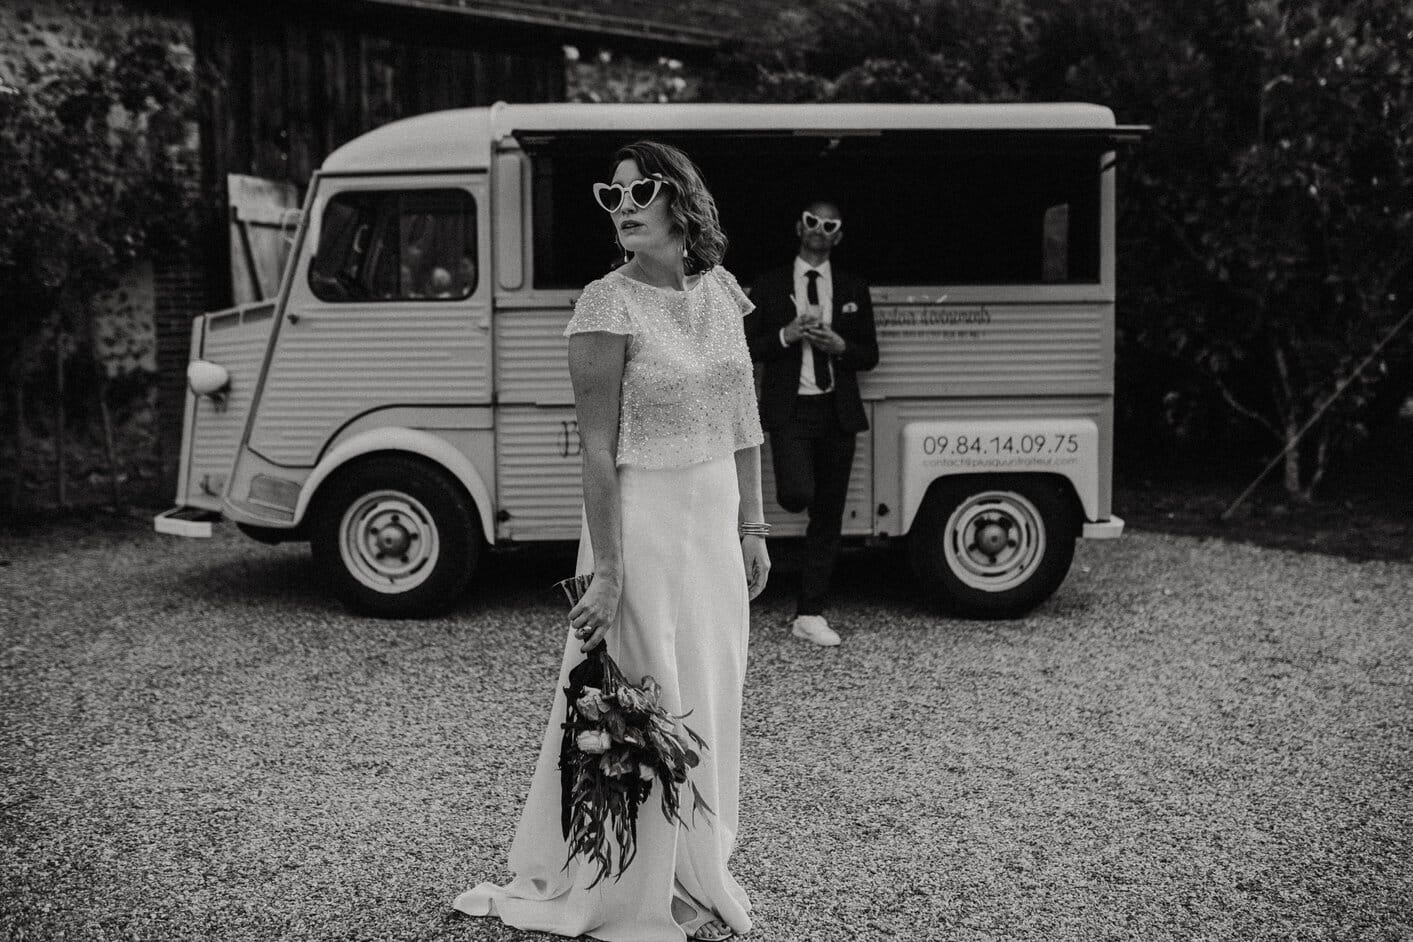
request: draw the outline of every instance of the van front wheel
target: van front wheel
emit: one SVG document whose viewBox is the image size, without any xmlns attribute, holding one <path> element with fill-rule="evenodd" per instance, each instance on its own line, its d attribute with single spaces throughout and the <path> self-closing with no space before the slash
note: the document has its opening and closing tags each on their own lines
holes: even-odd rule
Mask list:
<svg viewBox="0 0 1413 942">
<path fill-rule="evenodd" d="M 1050 596 L 1064 580 L 1072 562 L 1079 521 L 1062 483 L 1037 475 L 1002 477 L 971 477 L 937 481 L 924 500 L 908 537 L 912 565 L 931 604 L 972 618 L 1012 618 L 1025 614 Z"/>
<path fill-rule="evenodd" d="M 449 476 L 419 461 L 398 457 L 378 457 L 359 463 L 338 474 L 319 495 L 311 541 L 317 568 L 343 603 L 356 612 L 386 618 L 414 618 L 440 614 L 450 608 L 465 589 L 479 554 L 478 524 L 469 502 Z"/>
</svg>

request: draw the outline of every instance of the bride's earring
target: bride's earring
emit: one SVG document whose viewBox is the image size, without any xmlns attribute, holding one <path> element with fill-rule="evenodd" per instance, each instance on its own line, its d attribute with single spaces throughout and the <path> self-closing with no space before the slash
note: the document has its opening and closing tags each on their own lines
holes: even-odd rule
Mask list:
<svg viewBox="0 0 1413 942">
<path fill-rule="evenodd" d="M 630 257 L 626 249 L 623 248 L 616 238 L 614 242 L 622 254 L 622 261 L 625 265 L 630 261 Z"/>
</svg>

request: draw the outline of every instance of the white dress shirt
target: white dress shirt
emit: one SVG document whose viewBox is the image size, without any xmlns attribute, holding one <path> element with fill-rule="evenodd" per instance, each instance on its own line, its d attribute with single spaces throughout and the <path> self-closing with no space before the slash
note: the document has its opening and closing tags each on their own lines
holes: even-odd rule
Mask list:
<svg viewBox="0 0 1413 942">
<path fill-rule="evenodd" d="M 797 255 L 794 264 L 794 290 L 793 297 L 798 315 L 809 313 L 817 316 L 823 325 L 830 326 L 832 322 L 832 280 L 830 262 L 826 262 L 815 269 Z M 798 391 L 800 395 L 818 395 L 823 393 L 816 382 L 812 344 L 803 337 L 800 341 L 802 348 L 800 380 Z M 816 309 L 808 304 L 808 279 L 805 274 L 812 269 L 819 272 L 816 289 L 820 303 Z M 782 345 L 787 346 L 782 329 L 779 335 Z"/>
</svg>

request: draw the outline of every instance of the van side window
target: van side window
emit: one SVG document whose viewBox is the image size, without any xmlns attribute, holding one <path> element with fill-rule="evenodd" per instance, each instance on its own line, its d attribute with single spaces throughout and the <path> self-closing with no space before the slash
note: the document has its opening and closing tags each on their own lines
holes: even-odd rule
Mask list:
<svg viewBox="0 0 1413 942">
<path fill-rule="evenodd" d="M 477 257 L 476 202 L 470 194 L 458 188 L 408 191 L 354 191 L 337 194 L 329 200 L 323 215 L 318 248 L 310 268 L 309 284 L 317 298 L 330 302 L 461 300 L 472 295 L 478 282 Z"/>
</svg>

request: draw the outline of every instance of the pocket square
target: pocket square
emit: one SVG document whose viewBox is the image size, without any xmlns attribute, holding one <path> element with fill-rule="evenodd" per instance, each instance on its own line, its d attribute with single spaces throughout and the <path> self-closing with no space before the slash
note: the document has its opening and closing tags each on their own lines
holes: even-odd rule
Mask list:
<svg viewBox="0 0 1413 942">
<path fill-rule="evenodd" d="M 858 305 L 854 302 L 848 302 L 841 308 L 841 313 L 852 313 L 858 311 Z"/>
</svg>

